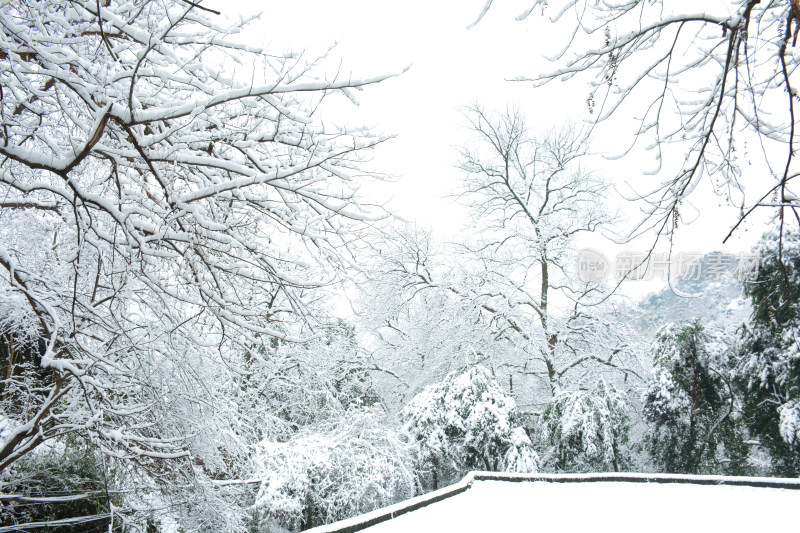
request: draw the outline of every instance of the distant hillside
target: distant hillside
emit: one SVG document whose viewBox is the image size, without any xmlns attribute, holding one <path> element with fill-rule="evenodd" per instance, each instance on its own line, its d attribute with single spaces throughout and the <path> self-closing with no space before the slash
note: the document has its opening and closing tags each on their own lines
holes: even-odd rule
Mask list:
<svg viewBox="0 0 800 533">
<path fill-rule="evenodd" d="M 659 291 L 643 297 L 638 303 L 641 313 L 636 324 L 637 329 L 646 336 L 652 336 L 664 323 L 690 321 L 701 317 L 706 323 L 711 321 L 734 326 L 742 323 L 749 317 L 751 310 L 750 303 L 744 296 L 741 280 L 747 273 L 751 258 L 712 252 L 693 262 L 673 279 L 672 286 L 666 285 Z"/>
</svg>

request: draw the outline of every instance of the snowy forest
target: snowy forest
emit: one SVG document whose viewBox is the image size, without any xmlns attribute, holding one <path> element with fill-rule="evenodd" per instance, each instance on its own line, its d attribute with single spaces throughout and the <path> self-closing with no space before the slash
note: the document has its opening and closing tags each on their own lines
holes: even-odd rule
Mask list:
<svg viewBox="0 0 800 533">
<path fill-rule="evenodd" d="M 800 478 L 800 200 L 790 190 L 800 173 L 796 159 L 800 6 L 795 0 L 723 0 L 698 13 L 697 2 L 649 0 L 529 0 L 514 24 L 545 23 L 569 38 L 548 68 L 520 80 L 532 92 L 559 83 L 585 86 L 584 121 L 545 125 L 513 105 L 496 109 L 479 102 L 458 102 L 465 138 L 450 158 L 461 182 L 451 198 L 465 210 L 467 231 L 454 238 L 394 213 L 370 195 L 371 187 L 403 187 L 390 168 L 375 168 L 373 157 L 396 139 L 373 126 L 356 127 L 334 119 L 374 88 L 406 74 L 392 71 L 357 77 L 299 49 L 283 52 L 253 44 L 242 32 L 260 19 L 239 19 L 202 0 L 0 0 L 0 531 L 297 532 L 354 516 L 453 484 L 472 471 L 535 473 L 642 472 Z M 643 153 L 656 168 L 630 167 L 637 189 L 620 199 L 615 181 L 598 167 L 593 138 L 608 124 L 620 124 L 635 142 L 620 139 L 615 161 Z M 747 251 L 678 253 L 684 235 L 709 231 L 691 213 L 721 203 L 729 234 L 715 235 L 720 245 L 747 226 L 755 236 Z M 478 29 L 497 7 L 490 0 L 468 15 Z M 644 278 L 664 281 L 647 294 L 635 295 L 627 288 Z"/>
</svg>

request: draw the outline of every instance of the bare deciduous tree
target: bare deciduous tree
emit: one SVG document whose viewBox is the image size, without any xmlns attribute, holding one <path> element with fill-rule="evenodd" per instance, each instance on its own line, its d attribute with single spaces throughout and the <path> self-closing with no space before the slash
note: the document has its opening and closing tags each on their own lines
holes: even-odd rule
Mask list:
<svg viewBox="0 0 800 533">
<path fill-rule="evenodd" d="M 799 175 L 795 158 L 798 119 L 795 109 L 798 99 L 796 72 L 800 51 L 797 44 L 800 9 L 796 0 L 728 0 L 698 7 L 695 2 L 552 0 L 532 0 L 530 8 L 516 18 L 527 19 L 537 8 L 552 21 L 556 34 L 569 36 L 565 46 L 552 58 L 558 67 L 527 79 L 537 85 L 574 78 L 588 80 L 587 104 L 597 123 L 634 117 L 633 141 L 654 152 L 659 166 L 652 172 L 665 171 L 657 185 L 638 191 L 637 198 L 646 202 L 645 217 L 631 232 L 632 236 L 652 230 L 670 239 L 692 192 L 703 179 L 710 180 L 718 194 L 740 210 L 738 220 L 734 220 L 726 241 L 748 216 L 760 207 L 773 208 L 782 231 L 785 223 L 800 224 L 796 195 L 788 188 Z M 619 152 L 628 154 L 633 145 L 623 136 Z M 478 20 L 489 10 L 493 0 L 488 0 Z M 672 144 L 675 152 L 664 152 Z"/>
<path fill-rule="evenodd" d="M 581 233 L 598 231 L 614 218 L 603 209 L 604 182 L 581 170 L 578 163 L 584 152 L 579 133 L 567 128 L 539 138 L 533 136 L 518 111 L 497 115 L 473 106 L 466 115 L 476 140 L 472 146 L 463 150 L 460 166 L 465 176 L 460 199 L 472 209 L 475 238 L 456 246 L 452 262 L 441 260 L 424 239 L 402 238 L 394 250 L 380 254 L 384 279 L 390 279 L 403 298 L 375 329 L 400 348 L 402 354 L 445 350 L 449 365 L 481 364 L 492 367 L 523 405 L 542 405 L 564 388 L 594 386 L 589 370 L 606 369 L 623 378 L 637 374 L 635 354 L 618 316 L 624 311 L 599 280 L 581 280 L 576 273 L 575 239 Z M 445 334 L 425 333 L 437 324 L 437 313 L 450 328 Z M 425 317 L 416 321 L 407 317 Z"/>
<path fill-rule="evenodd" d="M 464 189 L 460 196 L 473 212 L 474 219 L 481 229 L 480 236 L 464 248 L 480 259 L 487 289 L 482 289 L 485 305 L 493 309 L 525 309 L 526 318 L 507 318 L 509 330 L 528 336 L 530 317 L 538 322 L 544 341 L 534 358 L 542 363 L 552 393 L 557 393 L 570 372 L 589 362 L 618 368 L 618 354 L 626 348 L 622 338 L 608 339 L 603 349 L 595 337 L 614 330 L 604 323 L 599 305 L 608 295 L 606 288 L 596 280 L 583 281 L 576 276 L 575 237 L 584 232 L 598 232 L 611 223 L 614 216 L 604 208 L 604 182 L 581 169 L 578 161 L 586 153 L 581 133 L 568 126 L 539 138 L 532 135 L 519 111 L 509 110 L 500 115 L 493 115 L 476 106 L 467 110 L 467 119 L 476 136 L 474 148 L 462 150 L 461 168 L 465 173 Z M 522 365 L 523 372 L 542 373 L 540 369 L 530 369 L 527 363 Z"/>
</svg>

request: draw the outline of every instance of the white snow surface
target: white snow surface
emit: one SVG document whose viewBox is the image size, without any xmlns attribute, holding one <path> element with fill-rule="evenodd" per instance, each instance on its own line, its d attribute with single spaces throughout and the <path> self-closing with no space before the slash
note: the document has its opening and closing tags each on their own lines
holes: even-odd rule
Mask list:
<svg viewBox="0 0 800 533">
<path fill-rule="evenodd" d="M 800 490 L 761 487 L 675 483 L 650 483 L 615 481 L 573 482 L 471 480 L 471 486 L 465 491 L 429 505 L 363 529 L 367 533 L 433 532 L 456 531 L 460 533 L 480 532 L 553 531 L 631 532 L 748 531 L 789 531 L 796 527 L 796 511 L 800 506 Z M 337 531 L 344 526 L 367 520 L 381 511 L 377 511 L 360 517 L 313 529 L 314 532 Z"/>
</svg>

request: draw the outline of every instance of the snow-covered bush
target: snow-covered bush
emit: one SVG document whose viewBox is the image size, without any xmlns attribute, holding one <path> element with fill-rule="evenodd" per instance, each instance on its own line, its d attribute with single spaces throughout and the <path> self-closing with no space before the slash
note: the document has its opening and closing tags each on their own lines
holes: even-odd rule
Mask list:
<svg viewBox="0 0 800 533">
<path fill-rule="evenodd" d="M 422 466 L 433 470 L 433 489 L 438 487 L 440 473 L 446 477 L 463 475 L 469 469 L 497 471 L 534 472 L 538 469 L 538 457 L 526 432 L 518 423 L 518 413 L 514 399 L 504 393 L 489 370 L 481 366 L 475 366 L 464 372 L 449 373 L 442 382 L 428 387 L 409 402 L 401 414 L 405 422 L 404 428 L 420 446 L 419 456 Z"/>
<path fill-rule="evenodd" d="M 585 472 L 590 471 L 618 471 L 626 468 L 629 459 L 626 446 L 628 439 L 628 417 L 625 395 L 601 378 L 593 390 L 564 391 L 553 399 L 537 423 L 537 438 L 549 451 L 542 461 L 555 471 Z"/>
<path fill-rule="evenodd" d="M 357 515 L 412 497 L 416 489 L 416 478 L 413 466 L 412 448 L 397 429 L 387 425 L 378 415 L 368 411 L 350 409 L 346 416 L 331 426 L 313 426 L 299 433 L 286 443 L 263 441 L 256 448 L 253 477 L 260 480 L 254 508 L 261 519 L 291 529 L 307 528 Z"/>
</svg>

